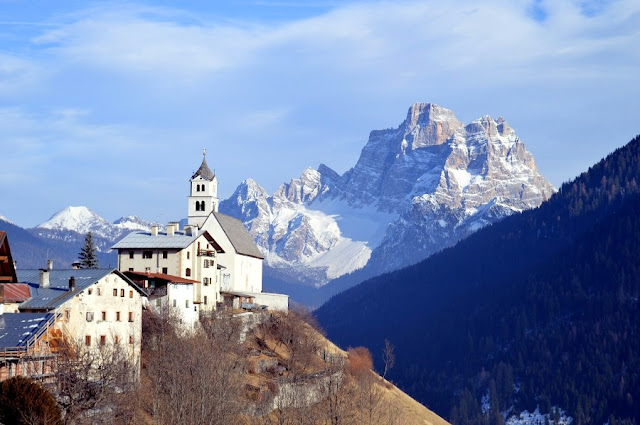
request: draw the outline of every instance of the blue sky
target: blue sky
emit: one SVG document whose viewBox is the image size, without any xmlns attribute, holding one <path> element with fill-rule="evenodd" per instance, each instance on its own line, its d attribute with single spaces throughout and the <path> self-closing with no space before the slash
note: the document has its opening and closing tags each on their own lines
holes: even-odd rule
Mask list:
<svg viewBox="0 0 640 425">
<path fill-rule="evenodd" d="M 108 2 L 0 0 L 0 214 L 25 227 L 37 225 L 67 205 L 85 205 L 109 220 L 131 214 L 164 222 L 185 216 L 189 174 L 199 166 L 202 149 L 207 147 L 209 163 L 219 176 L 222 199 L 228 197 L 242 180 L 251 177 L 271 192 L 307 167 L 323 162 L 342 173 L 355 164 L 371 130 L 398 126 L 413 102 L 433 102 L 453 110 L 461 121 L 469 122 L 486 114 L 505 117 L 533 154 L 542 173 L 558 187 L 640 132 L 640 4 L 637 0 L 599 1 L 432 1 L 354 2 L 348 1 Z"/>
</svg>

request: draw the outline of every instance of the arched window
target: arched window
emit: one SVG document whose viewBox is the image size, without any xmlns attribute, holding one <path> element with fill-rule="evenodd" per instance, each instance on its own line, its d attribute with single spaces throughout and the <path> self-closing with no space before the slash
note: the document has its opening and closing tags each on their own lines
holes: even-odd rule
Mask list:
<svg viewBox="0 0 640 425">
<path fill-rule="evenodd" d="M 191 270 L 190 268 L 186 268 L 185 273 L 186 276 L 189 277 L 191 276 Z"/>
<path fill-rule="evenodd" d="M 200 191 L 200 186 L 198 183 L 196 186 L 196 191 L 200 192 L 198 191 Z"/>
<path fill-rule="evenodd" d="M 195 207 L 196 211 L 200 211 L 200 202 L 196 201 L 195 203 Z"/>
<path fill-rule="evenodd" d="M 205 201 L 201 201 L 200 204 L 200 211 L 205 211 Z"/>
<path fill-rule="evenodd" d="M 205 191 L 205 186 L 203 183 L 201 186 L 201 191 Z"/>
</svg>

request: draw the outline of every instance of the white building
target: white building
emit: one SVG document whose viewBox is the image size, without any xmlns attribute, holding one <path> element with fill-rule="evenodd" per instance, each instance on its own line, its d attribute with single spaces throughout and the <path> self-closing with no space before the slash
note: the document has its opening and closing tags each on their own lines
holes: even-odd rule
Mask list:
<svg viewBox="0 0 640 425">
<path fill-rule="evenodd" d="M 177 306 L 188 322 L 187 313 L 182 306 L 191 303 L 195 313 L 222 305 L 234 308 L 254 308 L 259 306 L 286 311 L 288 307 L 288 296 L 280 294 L 267 294 L 262 292 L 262 254 L 240 220 L 218 212 L 217 178 L 208 166 L 204 155 L 202 163 L 190 180 L 190 192 L 188 198 L 188 220 L 184 230 L 180 230 L 178 222 L 169 223 L 166 232 L 160 232 L 154 227 L 151 232 L 133 232 L 114 245 L 113 249 L 118 249 L 118 267 L 121 272 L 163 273 L 167 282 L 171 281 L 171 277 L 193 280 L 190 300 L 183 299 L 190 294 L 188 289 L 167 289 L 166 302 L 160 301 L 161 305 Z M 197 315 L 189 312 L 188 316 L 197 321 Z"/>
<path fill-rule="evenodd" d="M 31 298 L 19 305 L 20 313 L 53 313 L 57 319 L 55 326 L 72 341 L 88 350 L 99 349 L 109 346 L 118 345 L 126 349 L 132 362 L 138 367 L 140 359 L 142 324 L 142 308 L 143 300 L 146 296 L 138 286 L 120 272 L 110 269 L 75 269 L 63 270 L 38 269 L 34 270 L 17 270 L 18 281 L 29 285 L 31 293 Z"/>
</svg>

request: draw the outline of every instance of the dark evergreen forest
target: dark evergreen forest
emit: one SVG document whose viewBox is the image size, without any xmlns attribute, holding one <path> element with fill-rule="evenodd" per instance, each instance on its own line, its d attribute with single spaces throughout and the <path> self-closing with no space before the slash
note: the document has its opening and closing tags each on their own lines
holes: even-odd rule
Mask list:
<svg viewBox="0 0 640 425">
<path fill-rule="evenodd" d="M 640 423 L 640 186 L 640 135 L 569 183 L 565 183 L 551 199 L 538 208 L 506 218 L 415 266 L 373 278 L 332 298 L 316 312 L 329 337 L 343 347 L 364 345 L 370 347 L 380 369 L 383 340 L 388 339 L 396 348 L 396 365 L 388 377 L 418 400 L 456 424 L 502 423 L 502 417 L 494 413 L 514 405 L 515 411 L 539 407 L 543 413 L 551 413 L 552 406 L 564 407 L 577 425 L 589 423 Z M 480 398 L 489 392 L 494 414 L 481 414 Z"/>
</svg>

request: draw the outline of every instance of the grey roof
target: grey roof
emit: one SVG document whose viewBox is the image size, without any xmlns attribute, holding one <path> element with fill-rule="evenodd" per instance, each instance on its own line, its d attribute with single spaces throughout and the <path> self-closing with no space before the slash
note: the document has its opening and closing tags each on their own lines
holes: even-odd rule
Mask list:
<svg viewBox="0 0 640 425">
<path fill-rule="evenodd" d="M 133 282 L 121 273 L 114 269 L 54 269 L 49 271 L 49 288 L 44 288 L 40 287 L 40 269 L 17 269 L 18 282 L 30 285 L 31 298 L 18 306 L 20 310 L 28 310 L 32 309 L 43 310 L 50 310 L 54 309 L 111 273 L 115 273 L 126 281 L 139 292 L 144 293 Z M 75 277 L 75 287 L 74 291 L 69 291 L 69 278 Z"/>
<path fill-rule="evenodd" d="M 129 234 L 110 248 L 115 249 L 155 249 L 166 248 L 183 249 L 187 247 L 197 239 L 203 232 L 197 232 L 192 235 L 187 235 L 183 232 L 176 232 L 172 235 L 162 232 L 158 232 L 158 235 L 154 236 L 149 232 L 137 231 Z"/>
<path fill-rule="evenodd" d="M 0 316 L 0 348 L 4 349 L 11 348 L 25 347 L 29 343 L 40 335 L 46 330 L 46 324 L 54 319 L 54 313 L 5 313 Z"/>
<path fill-rule="evenodd" d="M 238 254 L 240 254 L 262 259 L 264 258 L 261 252 L 256 245 L 253 239 L 248 232 L 241 221 L 233 217 L 217 212 L 212 213 L 216 219 Z"/>
<path fill-rule="evenodd" d="M 195 177 L 200 176 L 205 179 L 209 181 L 212 181 L 215 176 L 215 174 L 211 172 L 211 171 L 208 166 L 204 157 L 201 165 L 197 171 L 193 174 L 192 179 L 197 178 Z"/>
</svg>

